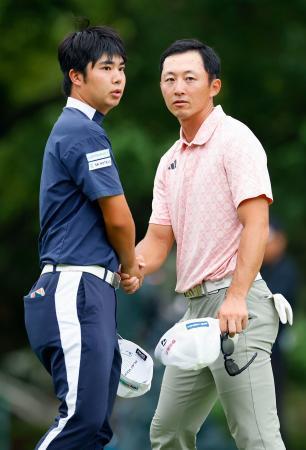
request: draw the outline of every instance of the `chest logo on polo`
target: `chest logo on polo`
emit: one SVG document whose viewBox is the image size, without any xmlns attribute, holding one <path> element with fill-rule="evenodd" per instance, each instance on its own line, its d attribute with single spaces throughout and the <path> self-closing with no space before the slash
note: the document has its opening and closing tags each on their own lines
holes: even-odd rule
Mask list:
<svg viewBox="0 0 306 450">
<path fill-rule="evenodd" d="M 110 155 L 110 150 L 108 149 L 102 149 L 104 150 L 94 151 L 96 152 L 87 153 L 86 156 L 88 163 L 88 167 L 90 171 L 110 166 L 112 165 L 112 161 Z"/>
<path fill-rule="evenodd" d="M 177 162 L 175 159 L 174 162 L 173 162 L 168 166 L 168 170 L 172 170 L 176 169 L 177 163 Z"/>
</svg>

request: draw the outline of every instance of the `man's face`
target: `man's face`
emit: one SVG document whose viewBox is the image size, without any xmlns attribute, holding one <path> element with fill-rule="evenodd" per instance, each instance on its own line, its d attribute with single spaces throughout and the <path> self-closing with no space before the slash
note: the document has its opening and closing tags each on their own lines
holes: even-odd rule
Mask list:
<svg viewBox="0 0 306 450">
<path fill-rule="evenodd" d="M 73 84 L 74 88 L 73 92 L 77 97 L 90 105 L 101 113 L 105 114 L 119 104 L 121 98 L 125 87 L 126 80 L 124 71 L 125 65 L 121 56 L 114 56 L 111 60 L 107 54 L 103 54 L 101 58 L 92 67 L 92 63 L 88 63 L 86 70 L 86 77 L 79 73 L 75 73 L 78 75 L 78 80 L 77 84 Z"/>
<path fill-rule="evenodd" d="M 209 107 L 213 105 L 213 97 L 219 92 L 221 85 L 220 80 L 216 79 L 209 83 L 208 74 L 204 67 L 202 58 L 198 51 L 191 50 L 184 53 L 171 55 L 165 59 L 161 76 L 161 90 L 166 104 L 171 113 L 181 121 L 187 120 L 193 117 L 197 118 L 203 114 Z"/>
</svg>

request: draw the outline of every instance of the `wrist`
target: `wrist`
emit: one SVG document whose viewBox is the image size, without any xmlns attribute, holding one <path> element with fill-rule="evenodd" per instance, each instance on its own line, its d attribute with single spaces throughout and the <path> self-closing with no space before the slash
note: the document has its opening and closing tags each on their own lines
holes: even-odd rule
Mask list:
<svg viewBox="0 0 306 450">
<path fill-rule="evenodd" d="M 237 289 L 236 289 L 229 287 L 226 294 L 226 299 L 235 299 L 235 301 L 241 302 L 245 302 L 246 300 L 247 294 L 247 290 Z"/>
<path fill-rule="evenodd" d="M 123 258 L 121 258 L 120 263 L 122 267 L 134 267 L 137 263 L 136 259 L 135 254 L 134 254 L 129 257 Z"/>
</svg>

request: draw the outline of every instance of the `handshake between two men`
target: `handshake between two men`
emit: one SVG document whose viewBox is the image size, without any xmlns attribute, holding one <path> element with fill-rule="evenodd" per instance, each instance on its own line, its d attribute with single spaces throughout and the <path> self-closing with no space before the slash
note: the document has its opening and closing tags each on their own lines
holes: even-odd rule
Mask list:
<svg viewBox="0 0 306 450">
<path fill-rule="evenodd" d="M 120 266 L 120 273 L 121 281 L 120 285 L 124 291 L 128 294 L 132 294 L 136 292 L 142 285 L 144 279 L 145 273 L 145 268 L 146 264 L 142 255 L 138 255 L 136 258 L 136 263 L 131 269 L 127 270 L 124 266 Z"/>
</svg>

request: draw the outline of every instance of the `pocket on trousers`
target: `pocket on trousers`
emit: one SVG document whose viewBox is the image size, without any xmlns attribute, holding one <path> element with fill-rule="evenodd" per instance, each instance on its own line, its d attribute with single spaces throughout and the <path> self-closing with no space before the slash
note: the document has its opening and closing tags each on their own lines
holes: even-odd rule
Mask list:
<svg viewBox="0 0 306 450">
<path fill-rule="evenodd" d="M 28 294 L 23 297 L 25 303 L 29 303 L 31 302 L 35 303 L 38 301 L 45 301 L 46 297 L 50 297 L 54 295 L 55 292 L 56 282 L 58 278 L 58 274 L 49 273 L 41 275 L 31 288 Z"/>
<path fill-rule="evenodd" d="M 80 280 L 77 293 L 77 308 L 79 320 L 82 321 L 82 319 L 85 315 L 86 309 L 86 299 L 84 281 L 84 274 L 83 274 Z"/>
<path fill-rule="evenodd" d="M 266 340 L 272 343 L 274 342 L 278 331 L 278 317 L 271 297 L 271 293 L 264 280 L 254 282 L 251 288 L 247 299 L 247 303 L 249 314 L 249 322 L 248 331 L 257 329 L 258 326 L 263 334 L 266 336 Z"/>
</svg>

